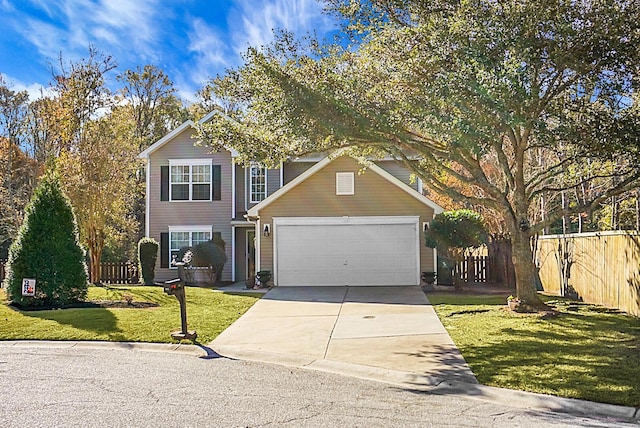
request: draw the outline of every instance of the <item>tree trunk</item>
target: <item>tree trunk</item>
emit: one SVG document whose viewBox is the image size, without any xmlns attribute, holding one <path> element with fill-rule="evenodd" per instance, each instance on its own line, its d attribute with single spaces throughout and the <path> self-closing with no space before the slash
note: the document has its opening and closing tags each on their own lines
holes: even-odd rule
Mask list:
<svg viewBox="0 0 640 428">
<path fill-rule="evenodd" d="M 90 227 L 87 239 L 87 243 L 89 251 L 90 259 L 89 274 L 90 272 L 90 282 L 97 285 L 100 281 L 100 269 L 101 255 L 104 245 L 104 233 L 94 227 Z"/>
<path fill-rule="evenodd" d="M 517 297 L 531 306 L 537 308 L 544 307 L 544 303 L 540 299 L 536 291 L 535 278 L 536 272 L 528 234 L 525 232 L 518 231 L 513 234 L 512 247 L 512 259 L 515 270 L 516 282 L 516 289 Z"/>
</svg>

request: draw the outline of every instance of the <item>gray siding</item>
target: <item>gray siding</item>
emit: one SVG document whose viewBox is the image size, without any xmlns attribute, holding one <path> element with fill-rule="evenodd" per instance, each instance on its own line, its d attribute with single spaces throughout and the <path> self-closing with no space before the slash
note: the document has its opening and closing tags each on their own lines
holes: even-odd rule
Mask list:
<svg viewBox="0 0 640 428">
<path fill-rule="evenodd" d="M 236 220 L 243 220 L 242 214 L 244 214 L 247 210 L 246 202 L 245 169 L 242 165 L 234 165 L 236 177 L 235 178 L 236 200 Z"/>
<path fill-rule="evenodd" d="M 411 177 L 411 173 L 404 165 L 399 162 L 390 160 L 385 160 L 376 162 L 376 166 L 377 165 L 385 170 L 395 177 L 411 187 L 416 190 L 421 191 L 418 187 L 418 183 L 416 178 L 412 183 Z"/>
<path fill-rule="evenodd" d="M 160 234 L 169 231 L 168 226 L 180 226 L 213 225 L 213 232 L 220 232 L 223 240 L 227 243 L 226 248 L 228 260 L 223 271 L 222 280 L 231 280 L 231 251 L 232 229 L 230 224 L 232 203 L 231 198 L 231 188 L 232 166 L 230 153 L 226 151 L 211 154 L 208 148 L 195 146 L 191 130 L 186 130 L 151 154 L 149 162 L 150 184 L 147 190 L 147 197 L 149 201 L 148 217 L 149 221 L 149 236 L 160 242 Z M 169 159 L 201 159 L 212 158 L 214 165 L 221 165 L 221 201 L 191 201 L 169 202 L 160 200 L 160 166 L 169 165 Z M 156 280 L 162 281 L 176 277 L 176 271 L 160 267 L 160 256 L 156 268 Z"/>
<path fill-rule="evenodd" d="M 267 197 L 268 197 L 275 192 L 280 188 L 280 169 L 267 169 Z M 238 199 L 238 201 L 243 200 L 243 206 L 247 206 L 247 210 L 258 204 L 256 203 L 251 203 L 250 198 L 250 187 L 249 166 L 242 173 L 243 177 L 246 177 L 243 188 L 242 195 L 237 193 L 238 196 L 243 196 L 243 199 Z"/>
<path fill-rule="evenodd" d="M 317 163 L 315 162 L 292 162 L 284 164 L 284 183 L 285 185 L 297 177 Z"/>
</svg>

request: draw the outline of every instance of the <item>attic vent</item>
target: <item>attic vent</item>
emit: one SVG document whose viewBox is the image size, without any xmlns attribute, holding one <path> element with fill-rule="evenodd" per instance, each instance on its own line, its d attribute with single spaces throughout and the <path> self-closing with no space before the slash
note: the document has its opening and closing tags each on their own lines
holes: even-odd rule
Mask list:
<svg viewBox="0 0 640 428">
<path fill-rule="evenodd" d="M 336 175 L 336 195 L 354 195 L 354 172 L 337 172 Z"/>
</svg>

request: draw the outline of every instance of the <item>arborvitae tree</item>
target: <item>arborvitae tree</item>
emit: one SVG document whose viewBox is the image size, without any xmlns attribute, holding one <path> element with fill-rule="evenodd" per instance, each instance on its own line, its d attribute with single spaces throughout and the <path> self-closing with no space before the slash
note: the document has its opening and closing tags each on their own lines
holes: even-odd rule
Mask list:
<svg viewBox="0 0 640 428">
<path fill-rule="evenodd" d="M 159 245 L 155 239 L 146 237 L 140 240 L 138 244 L 138 257 L 140 268 L 140 272 L 144 285 L 154 285 L 155 273 L 155 265 L 156 263 Z"/>
<path fill-rule="evenodd" d="M 41 180 L 26 210 L 24 220 L 16 238 L 9 250 L 8 270 L 4 285 L 7 290 L 9 299 L 15 304 L 32 307 L 45 306 L 59 306 L 85 299 L 88 287 L 86 265 L 84 259 L 84 252 L 79 243 L 78 230 L 72 207 L 68 198 L 63 192 L 58 177 L 50 172 Z M 22 297 L 22 282 L 24 278 L 36 278 L 36 297 Z"/>
</svg>

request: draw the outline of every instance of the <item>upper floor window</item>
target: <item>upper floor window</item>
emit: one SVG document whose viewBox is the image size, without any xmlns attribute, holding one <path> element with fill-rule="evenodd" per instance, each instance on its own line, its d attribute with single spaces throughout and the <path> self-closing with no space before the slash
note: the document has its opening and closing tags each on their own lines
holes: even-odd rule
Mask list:
<svg viewBox="0 0 640 428">
<path fill-rule="evenodd" d="M 250 202 L 254 203 L 260 202 L 267 197 L 266 169 L 257 164 L 253 164 L 250 168 Z"/>
<path fill-rule="evenodd" d="M 210 159 L 202 160 L 182 160 L 170 161 L 170 178 L 169 182 L 170 192 L 170 201 L 212 201 L 212 167 Z"/>
</svg>

